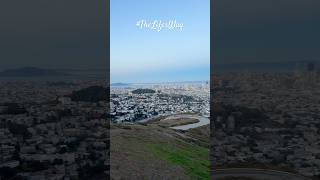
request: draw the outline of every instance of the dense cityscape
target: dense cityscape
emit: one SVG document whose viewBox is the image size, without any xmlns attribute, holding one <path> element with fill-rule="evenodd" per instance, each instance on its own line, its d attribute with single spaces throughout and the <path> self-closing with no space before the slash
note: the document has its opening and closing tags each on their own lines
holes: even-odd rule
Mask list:
<svg viewBox="0 0 320 180">
<path fill-rule="evenodd" d="M 208 117 L 210 109 L 209 106 L 209 86 L 208 82 L 204 82 L 200 83 L 168 83 L 149 85 L 146 87 L 140 86 L 115 87 L 111 87 L 111 118 L 113 122 L 128 122 L 145 121 L 157 117 L 175 114 L 186 113 L 193 113 Z"/>
<path fill-rule="evenodd" d="M 214 107 L 213 114 L 214 122 L 212 132 L 213 132 L 211 158 L 215 168 L 228 167 L 245 167 L 268 168 L 293 172 L 301 174 L 310 177 L 319 178 L 320 172 L 320 120 L 319 110 L 320 108 L 320 96 L 319 92 L 320 84 L 320 75 L 311 65 L 305 72 L 298 71 L 290 73 L 231 73 L 219 74 L 214 77 Z"/>
<path fill-rule="evenodd" d="M 0 92 L 1 101 L 0 106 L 0 172 L 3 179 L 27 179 L 33 180 L 46 179 L 57 180 L 62 179 L 66 180 L 79 179 L 105 179 L 107 175 L 106 168 L 108 164 L 107 158 L 108 148 L 108 124 L 106 118 L 107 101 L 106 100 L 106 89 L 103 87 L 105 82 L 93 81 L 81 81 L 73 83 L 65 82 L 8 81 L 2 81 Z"/>
<path fill-rule="evenodd" d="M 108 165 L 107 157 L 109 140 L 108 133 L 109 126 L 106 119 L 107 97 L 104 82 L 96 81 L 63 82 L 1 81 L 0 123 L 0 170 L 4 179 L 13 178 L 18 179 L 103 179 L 107 174 L 106 170 Z M 256 167 L 288 171 L 301 174 L 310 177 L 319 177 L 320 171 L 320 141 L 319 136 L 320 132 L 319 113 L 320 95 L 317 90 L 320 86 L 320 77 L 317 71 L 282 73 L 234 73 L 220 74 L 213 77 L 214 89 L 214 101 L 212 139 L 211 159 L 215 168 L 228 167 Z M 209 82 L 199 83 L 169 83 L 145 85 L 111 86 L 111 118 L 114 123 L 132 123 L 169 115 L 188 113 L 209 116 Z"/>
<path fill-rule="evenodd" d="M 0 121 L 0 155 L 0 170 L 2 178 L 7 179 L 73 179 L 104 179 L 108 174 L 108 164 L 109 125 L 107 119 L 107 90 L 103 81 L 52 82 L 18 81 L 1 81 L 1 86 Z M 158 85 L 111 88 L 111 115 L 113 122 L 134 122 L 162 116 L 185 113 L 198 114 L 204 116 L 209 116 L 209 86 L 208 82 L 197 83 L 157 84 Z"/>
</svg>

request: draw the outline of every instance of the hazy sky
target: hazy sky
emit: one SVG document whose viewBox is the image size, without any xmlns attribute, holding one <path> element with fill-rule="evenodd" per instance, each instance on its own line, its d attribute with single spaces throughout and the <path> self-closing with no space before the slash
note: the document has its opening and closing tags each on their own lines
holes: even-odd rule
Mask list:
<svg viewBox="0 0 320 180">
<path fill-rule="evenodd" d="M 105 38 L 106 34 L 106 20 L 107 15 L 105 1 L 75 0 L 3 0 L 0 4 L 0 47 L 1 51 L 0 56 L 0 70 L 8 68 L 14 68 L 24 66 L 32 66 L 50 68 L 101 68 L 107 66 L 106 42 Z"/>
<path fill-rule="evenodd" d="M 208 79 L 209 69 L 209 0 L 111 0 L 111 74 L 114 81 L 132 82 L 137 81 L 188 80 Z M 106 33 L 106 19 L 107 14 L 104 1 L 72 0 L 4 0 L 0 2 L 0 70 L 24 66 L 33 66 L 55 68 L 104 68 L 108 61 L 105 37 Z M 319 61 L 320 57 L 320 0 L 214 0 L 213 12 L 214 20 L 212 55 L 215 63 L 289 61 L 308 59 Z M 184 28 L 182 32 L 164 30 L 157 32 L 147 29 L 140 29 L 135 26 L 136 21 L 141 19 L 152 20 L 175 20 L 184 23 Z"/>
<path fill-rule="evenodd" d="M 209 0 L 134 0 L 111 0 L 111 32 L 110 36 L 111 58 L 111 82 L 156 82 L 179 81 L 208 80 L 210 69 L 210 11 Z M 173 30 L 163 29 L 159 32 L 145 28 L 141 29 L 135 24 L 140 20 L 152 21 L 157 20 L 166 21 L 175 20 L 179 23 L 183 23 L 184 27 L 181 31 L 177 29 Z"/>
<path fill-rule="evenodd" d="M 226 0 L 218 0 L 214 2 L 213 14 L 214 12 L 213 48 L 214 63 L 220 64 L 227 63 L 256 62 L 275 62 L 294 61 L 309 60 L 320 61 L 320 0 Z"/>
</svg>

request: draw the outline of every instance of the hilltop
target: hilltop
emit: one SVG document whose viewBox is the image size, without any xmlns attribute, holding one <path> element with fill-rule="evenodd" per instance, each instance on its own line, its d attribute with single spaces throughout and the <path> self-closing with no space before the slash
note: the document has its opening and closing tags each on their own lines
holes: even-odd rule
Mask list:
<svg viewBox="0 0 320 180">
<path fill-rule="evenodd" d="M 151 93 L 155 93 L 155 91 L 151 89 L 135 89 L 137 90 L 133 90 L 132 93 L 135 94 L 140 94 Z"/>
<path fill-rule="evenodd" d="M 205 126 L 186 131 L 178 131 L 162 126 L 157 123 L 143 124 L 112 124 L 110 129 L 111 145 L 111 179 L 174 179 L 179 176 L 182 179 L 209 179 L 209 135 L 210 133 L 209 126 Z"/>
<path fill-rule="evenodd" d="M 71 95 L 68 96 L 73 100 L 71 101 L 80 101 L 91 102 L 95 102 L 107 100 L 108 96 L 108 89 L 101 86 L 90 86 L 90 87 L 76 91 L 73 91 Z"/>
</svg>

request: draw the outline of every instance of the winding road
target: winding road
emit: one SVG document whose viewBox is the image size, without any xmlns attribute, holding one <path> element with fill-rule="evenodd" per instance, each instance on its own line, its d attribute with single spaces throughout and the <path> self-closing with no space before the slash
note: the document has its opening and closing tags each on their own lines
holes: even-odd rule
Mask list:
<svg viewBox="0 0 320 180">
<path fill-rule="evenodd" d="M 296 174 L 281 171 L 273 170 L 262 169 L 244 168 L 230 168 L 226 169 L 217 169 L 212 171 L 212 180 L 218 180 L 219 178 L 234 177 L 243 177 L 254 178 L 258 180 L 289 180 L 287 179 L 294 180 L 312 180 L 309 178 Z"/>
<path fill-rule="evenodd" d="M 182 118 L 194 118 L 198 120 L 199 120 L 199 122 L 191 124 L 184 125 L 171 127 L 170 128 L 178 130 L 186 130 L 199 127 L 202 126 L 210 124 L 210 122 L 209 118 L 201 116 L 195 115 L 176 115 L 177 117 Z"/>
</svg>

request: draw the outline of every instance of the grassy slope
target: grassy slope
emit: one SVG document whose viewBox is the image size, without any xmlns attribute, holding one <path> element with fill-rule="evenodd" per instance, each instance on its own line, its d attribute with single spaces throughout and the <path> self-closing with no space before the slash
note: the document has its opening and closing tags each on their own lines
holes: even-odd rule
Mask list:
<svg viewBox="0 0 320 180">
<path fill-rule="evenodd" d="M 208 159 L 209 155 L 209 149 L 204 148 L 197 145 L 192 145 L 187 143 L 177 142 L 180 145 L 166 144 L 148 144 L 147 147 L 158 157 L 176 165 L 183 167 L 186 171 L 189 176 L 193 179 L 209 179 L 209 163 Z"/>
<path fill-rule="evenodd" d="M 164 128 L 154 124 L 149 124 L 148 126 L 138 125 L 122 125 L 117 127 L 113 126 L 111 129 L 111 174 L 114 179 L 120 179 L 120 175 L 122 179 L 174 179 L 200 179 L 209 179 L 209 150 L 207 146 L 200 145 L 191 142 L 198 141 L 193 138 L 204 138 L 208 136 L 189 133 L 180 133 L 168 128 Z M 208 140 L 201 140 L 202 142 L 206 142 Z"/>
</svg>

